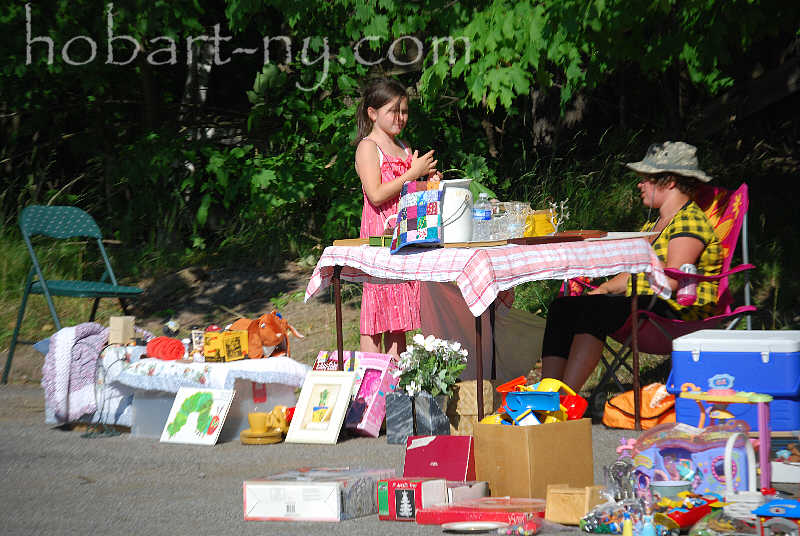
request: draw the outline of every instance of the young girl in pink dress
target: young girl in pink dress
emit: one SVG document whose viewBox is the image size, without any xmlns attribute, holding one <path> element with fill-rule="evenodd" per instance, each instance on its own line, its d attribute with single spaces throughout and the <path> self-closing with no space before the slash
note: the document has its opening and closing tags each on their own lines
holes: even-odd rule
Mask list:
<svg viewBox="0 0 800 536">
<path fill-rule="evenodd" d="M 355 168 L 361 180 L 364 199 L 360 232 L 360 238 L 383 234 L 387 219 L 396 213 L 402 185 L 406 182 L 422 178 L 439 178 L 432 150 L 421 156 L 397 138 L 408 121 L 408 99 L 405 88 L 398 82 L 390 79 L 378 79 L 370 83 L 365 89 L 357 111 L 358 141 L 355 160 Z M 360 350 L 366 352 L 384 352 L 398 355 L 406 349 L 405 332 L 420 328 L 419 307 L 419 282 L 414 281 L 398 284 L 363 284 L 360 324 Z"/>
</svg>

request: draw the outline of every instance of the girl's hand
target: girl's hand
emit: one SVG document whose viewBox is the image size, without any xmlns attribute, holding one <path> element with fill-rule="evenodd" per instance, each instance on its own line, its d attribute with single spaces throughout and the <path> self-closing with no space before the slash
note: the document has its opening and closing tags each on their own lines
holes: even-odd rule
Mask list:
<svg viewBox="0 0 800 536">
<path fill-rule="evenodd" d="M 439 181 L 443 179 L 443 176 L 441 172 L 435 170 L 428 175 L 428 180 L 435 181 Z"/>
<path fill-rule="evenodd" d="M 412 161 L 408 172 L 410 176 L 407 182 L 412 180 L 416 180 L 421 177 L 426 177 L 436 171 L 437 160 L 434 160 L 433 156 L 434 150 L 432 150 L 420 157 L 417 150 L 415 150 L 412 155 Z"/>
</svg>

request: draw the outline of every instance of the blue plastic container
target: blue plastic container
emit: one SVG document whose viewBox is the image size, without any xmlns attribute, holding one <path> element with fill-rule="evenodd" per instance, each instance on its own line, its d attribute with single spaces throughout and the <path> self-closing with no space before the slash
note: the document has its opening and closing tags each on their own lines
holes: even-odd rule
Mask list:
<svg viewBox="0 0 800 536">
<path fill-rule="evenodd" d="M 770 405 L 770 426 L 773 431 L 800 430 L 800 331 L 702 330 L 673 340 L 672 370 L 667 382 L 667 391 L 677 395 L 684 383 L 692 383 L 702 390 L 730 388 L 739 391 L 763 393 L 772 395 L 775 399 Z M 676 417 L 679 422 L 697 426 L 699 418 L 699 409 L 696 401 L 677 398 L 676 403 Z M 735 417 L 747 421 L 752 430 L 757 430 L 757 407 L 753 404 L 730 404 L 727 408 Z"/>
</svg>

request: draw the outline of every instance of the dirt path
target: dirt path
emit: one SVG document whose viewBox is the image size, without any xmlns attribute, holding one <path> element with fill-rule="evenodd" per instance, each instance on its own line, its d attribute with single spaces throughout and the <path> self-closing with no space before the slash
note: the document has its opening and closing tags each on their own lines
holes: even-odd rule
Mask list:
<svg viewBox="0 0 800 536">
<path fill-rule="evenodd" d="M 181 327 L 178 337 L 188 337 L 192 326 L 204 326 L 214 323 L 224 327 L 239 317 L 255 318 L 276 308 L 305 338 L 290 337 L 292 358 L 311 364 L 320 350 L 336 349 L 335 310 L 331 292 L 327 290 L 307 303 L 303 302 L 305 288 L 311 275 L 311 269 L 289 262 L 282 271 L 269 274 L 257 271 L 189 267 L 169 275 L 135 283 L 146 291 L 133 305 L 136 325 L 159 335 L 163 334 L 164 323 L 171 318 L 177 321 Z M 19 345 L 15 353 L 9 381 L 13 383 L 40 382 L 43 355 L 29 345 Z M 358 343 L 358 320 L 360 301 L 360 290 L 358 285 L 345 285 L 343 295 L 345 302 L 343 309 L 345 349 L 355 349 Z M 110 307 L 114 305 L 108 299 L 110 314 L 119 314 Z M 6 352 L 1 352 L 0 363 L 5 363 Z"/>
</svg>

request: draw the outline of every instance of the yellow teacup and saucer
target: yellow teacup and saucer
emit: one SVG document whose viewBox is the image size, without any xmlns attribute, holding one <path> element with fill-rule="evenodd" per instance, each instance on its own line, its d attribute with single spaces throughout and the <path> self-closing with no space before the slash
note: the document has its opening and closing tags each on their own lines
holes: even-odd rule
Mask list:
<svg viewBox="0 0 800 536">
<path fill-rule="evenodd" d="M 252 412 L 248 414 L 248 421 L 251 428 L 243 430 L 240 434 L 240 440 L 243 444 L 252 445 L 272 444 L 281 442 L 284 437 L 280 428 L 273 426 L 268 426 L 268 424 L 273 425 L 276 421 L 271 413 L 261 412 Z"/>
</svg>

